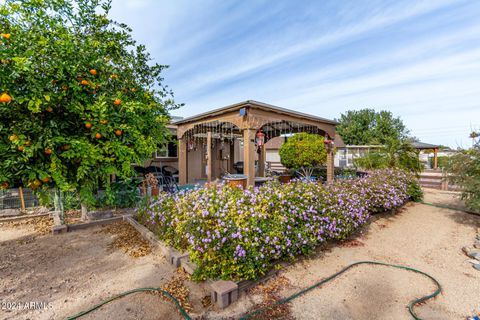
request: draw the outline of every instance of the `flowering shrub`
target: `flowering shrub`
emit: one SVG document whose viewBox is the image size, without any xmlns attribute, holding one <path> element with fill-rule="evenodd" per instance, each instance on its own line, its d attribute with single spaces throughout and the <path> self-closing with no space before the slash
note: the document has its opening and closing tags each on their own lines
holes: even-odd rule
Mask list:
<svg viewBox="0 0 480 320">
<path fill-rule="evenodd" d="M 198 189 L 171 194 L 162 194 L 141 206 L 138 211 L 138 219 L 151 230 L 163 241 L 181 251 L 190 252 L 190 259 L 198 265 L 194 275 L 195 279 L 219 278 L 235 280 L 254 279 L 266 273 L 275 261 L 283 259 L 293 259 L 300 254 L 308 254 L 322 242 L 333 239 L 345 239 L 357 228 L 366 223 L 371 213 L 381 212 L 398 207 L 408 200 L 407 190 L 409 185 L 416 182 L 412 176 L 400 170 L 387 169 L 373 172 L 366 177 L 339 181 L 327 186 L 313 182 L 299 180 L 283 185 L 274 182 L 245 190 L 224 185 L 213 185 Z"/>
</svg>

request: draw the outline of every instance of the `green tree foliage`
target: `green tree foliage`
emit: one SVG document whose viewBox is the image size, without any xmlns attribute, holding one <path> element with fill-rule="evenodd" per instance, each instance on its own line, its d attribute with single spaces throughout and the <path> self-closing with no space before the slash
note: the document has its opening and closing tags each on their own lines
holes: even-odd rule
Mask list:
<svg viewBox="0 0 480 320">
<path fill-rule="evenodd" d="M 480 147 L 478 145 L 469 150 L 465 150 L 451 157 L 448 166 L 448 170 L 451 175 L 449 177 L 452 183 L 462 187 L 462 199 L 464 199 L 467 206 L 471 209 L 480 212 Z"/>
<path fill-rule="evenodd" d="M 34 189 L 58 188 L 62 190 L 76 190 L 85 202 L 93 202 L 92 192 L 101 178 L 106 182 L 111 174 L 126 178 L 133 174 L 131 163 L 140 163 L 154 152 L 158 145 L 164 143 L 169 135 L 165 125 L 169 120 L 168 110 L 178 107 L 174 104 L 172 93 L 162 83 L 161 73 L 165 66 L 154 64 L 144 47 L 133 40 L 129 26 L 110 20 L 107 16 L 111 3 L 99 0 L 24 0 L 20 1 L 8 1 L 0 9 L 0 109 L 0 184 L 5 188 L 20 181 Z"/>
<path fill-rule="evenodd" d="M 340 124 L 336 128 L 337 133 L 341 136 L 345 144 L 352 145 L 384 144 L 390 139 L 402 140 L 407 137 L 408 131 L 402 121 L 399 117 L 394 117 L 391 112 L 385 111 L 376 112 L 372 109 L 363 109 L 361 110 L 351 110 L 341 115 L 340 119 L 338 120 Z"/>
<path fill-rule="evenodd" d="M 280 148 L 279 153 L 282 165 L 290 169 L 299 170 L 300 168 L 306 177 L 311 175 L 310 168 L 326 163 L 326 156 L 327 156 L 323 137 L 315 134 L 302 133 L 298 133 L 289 138 Z"/>
<path fill-rule="evenodd" d="M 422 165 L 418 155 L 418 151 L 413 146 L 409 139 L 400 140 L 394 139 L 386 139 L 385 144 L 378 148 L 379 149 L 372 150 L 363 157 L 355 159 L 354 162 L 356 166 L 362 169 L 369 170 L 383 168 L 400 168 L 411 172 L 418 173 L 422 171 Z"/>
</svg>

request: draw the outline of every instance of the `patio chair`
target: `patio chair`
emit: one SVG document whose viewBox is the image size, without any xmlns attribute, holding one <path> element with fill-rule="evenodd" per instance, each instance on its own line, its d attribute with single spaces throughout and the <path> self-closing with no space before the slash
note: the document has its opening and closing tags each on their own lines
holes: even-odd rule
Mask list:
<svg viewBox="0 0 480 320">
<path fill-rule="evenodd" d="M 159 181 L 158 182 L 159 188 L 163 191 L 170 193 L 173 193 L 179 191 L 179 188 L 174 178 L 174 177 L 163 175 L 165 174 L 159 173 L 154 173 L 155 178 Z"/>
<path fill-rule="evenodd" d="M 168 165 L 164 165 L 163 167 L 162 165 L 161 171 L 164 176 L 168 176 L 174 178 L 175 182 L 179 183 L 178 182 L 179 174 L 179 170 L 173 167 Z"/>
</svg>

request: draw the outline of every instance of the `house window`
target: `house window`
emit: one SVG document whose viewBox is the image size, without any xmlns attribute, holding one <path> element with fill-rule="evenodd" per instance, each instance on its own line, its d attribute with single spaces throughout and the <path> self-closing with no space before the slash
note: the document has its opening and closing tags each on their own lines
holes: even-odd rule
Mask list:
<svg viewBox="0 0 480 320">
<path fill-rule="evenodd" d="M 174 136 L 174 141 L 170 141 L 166 144 L 156 151 L 156 158 L 177 158 L 178 156 L 178 146 L 176 140 L 176 136 Z"/>
</svg>

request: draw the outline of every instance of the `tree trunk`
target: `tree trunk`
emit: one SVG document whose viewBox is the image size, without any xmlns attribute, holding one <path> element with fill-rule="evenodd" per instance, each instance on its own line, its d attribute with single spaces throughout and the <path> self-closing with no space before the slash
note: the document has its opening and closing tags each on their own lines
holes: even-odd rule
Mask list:
<svg viewBox="0 0 480 320">
<path fill-rule="evenodd" d="M 81 217 L 82 221 L 86 221 L 87 219 L 87 215 L 88 211 L 87 206 L 84 202 L 81 202 Z"/>
<path fill-rule="evenodd" d="M 64 217 L 64 212 L 62 199 L 60 190 L 56 188 L 54 191 L 54 205 L 55 209 L 53 217 L 54 219 L 54 224 L 57 225 L 63 225 L 65 224 Z"/>
</svg>

